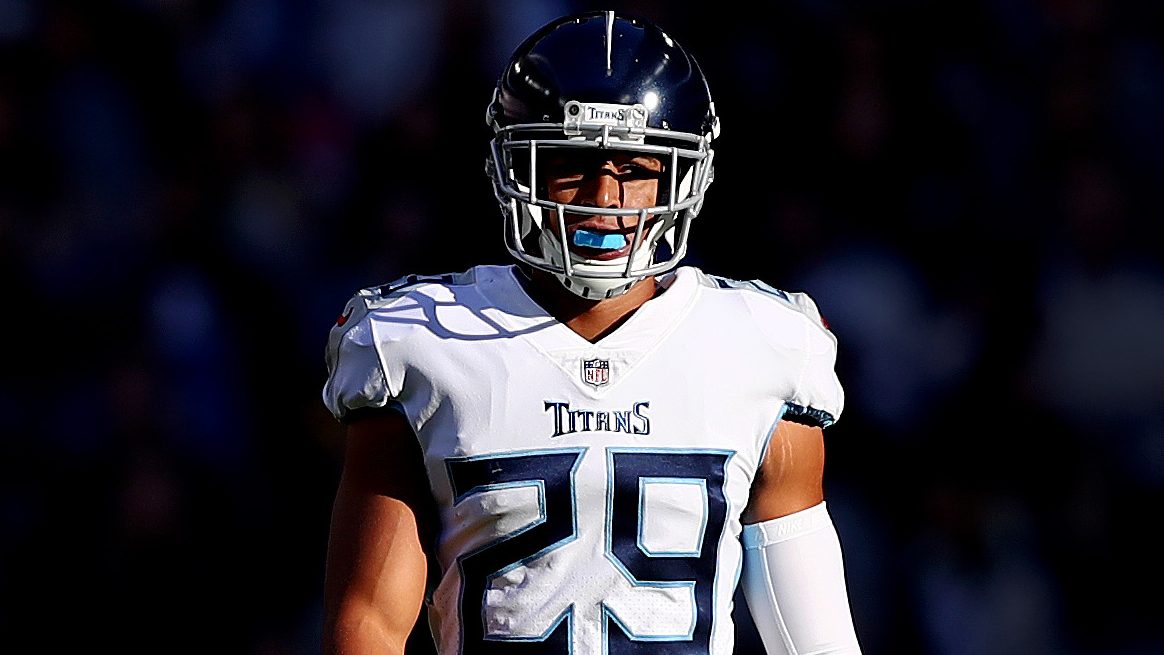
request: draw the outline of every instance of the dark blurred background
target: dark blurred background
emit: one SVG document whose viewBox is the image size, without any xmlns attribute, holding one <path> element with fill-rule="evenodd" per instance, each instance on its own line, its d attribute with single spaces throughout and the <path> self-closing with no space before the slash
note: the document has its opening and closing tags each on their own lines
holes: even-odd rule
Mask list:
<svg viewBox="0 0 1164 655">
<path fill-rule="evenodd" d="M 0 0 L 0 269 L 4 287 L 0 408 L 0 652 L 312 654 L 318 651 L 324 552 L 343 432 L 320 402 L 327 331 L 352 291 L 411 273 L 439 273 L 508 260 L 484 168 L 484 108 L 508 53 L 526 34 L 561 12 L 600 5 L 567 1 L 143 0 L 116 2 Z M 812 293 L 837 335 L 848 407 L 829 435 L 828 497 L 845 549 L 854 616 L 867 655 L 1143 655 L 1164 653 L 1160 519 L 1164 468 L 1164 3 L 1069 0 L 792 0 L 741 4 L 607 3 L 657 20 L 702 61 L 723 123 L 716 182 L 693 232 L 690 262 L 717 273 Z M 744 620 L 739 653 L 759 652 Z"/>
</svg>

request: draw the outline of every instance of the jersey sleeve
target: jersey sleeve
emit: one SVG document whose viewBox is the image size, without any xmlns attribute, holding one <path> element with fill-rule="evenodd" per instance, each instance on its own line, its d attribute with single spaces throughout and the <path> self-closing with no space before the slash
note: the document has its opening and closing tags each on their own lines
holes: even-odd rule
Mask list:
<svg viewBox="0 0 1164 655">
<path fill-rule="evenodd" d="M 805 293 L 788 293 L 789 300 L 805 317 L 804 363 L 796 383 L 793 396 L 786 402 L 784 419 L 826 428 L 840 418 L 844 404 L 844 391 L 835 370 L 837 354 L 837 339 L 825 324 L 814 301 Z"/>
<path fill-rule="evenodd" d="M 844 404 L 844 392 L 835 370 L 837 355 L 837 340 L 820 312 L 816 303 L 807 293 L 783 291 L 760 280 L 737 281 L 713 277 L 716 287 L 751 292 L 742 296 L 748 304 L 753 317 L 774 349 L 781 354 L 779 361 L 781 366 L 787 365 L 791 373 L 790 388 L 781 391 L 784 403 L 781 418 L 813 426 L 827 427 L 839 420 Z"/>
<path fill-rule="evenodd" d="M 323 401 L 333 416 L 343 421 L 351 411 L 368 408 L 382 408 L 393 404 L 394 392 L 390 386 L 376 342 L 368 312 L 367 301 L 360 295 L 355 295 L 346 305 L 343 312 L 330 332 L 325 355 L 328 377 L 323 389 Z"/>
</svg>

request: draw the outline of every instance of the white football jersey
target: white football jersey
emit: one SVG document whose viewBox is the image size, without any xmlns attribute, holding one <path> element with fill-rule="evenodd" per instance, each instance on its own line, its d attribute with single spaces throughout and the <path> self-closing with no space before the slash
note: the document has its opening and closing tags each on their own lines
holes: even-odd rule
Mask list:
<svg viewBox="0 0 1164 655">
<path fill-rule="evenodd" d="M 727 655 L 733 650 L 732 602 L 741 567 L 740 516 L 775 422 L 785 417 L 828 426 L 842 413 L 843 393 L 834 371 L 836 343 L 807 295 L 780 291 L 762 283 L 727 280 L 684 266 L 658 280 L 668 289 L 639 308 L 623 325 L 593 344 L 550 316 L 525 293 L 512 266 L 480 266 L 460 274 L 405 278 L 393 284 L 358 292 L 329 336 L 324 402 L 338 419 L 359 408 L 395 407 L 407 417 L 423 450 L 431 491 L 440 510 L 439 583 L 429 598 L 429 622 L 442 655 L 496 653 Z"/>
</svg>

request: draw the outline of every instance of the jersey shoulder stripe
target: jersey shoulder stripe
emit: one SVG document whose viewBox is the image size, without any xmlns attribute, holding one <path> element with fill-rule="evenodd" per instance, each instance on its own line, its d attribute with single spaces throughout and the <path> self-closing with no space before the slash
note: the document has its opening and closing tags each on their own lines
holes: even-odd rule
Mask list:
<svg viewBox="0 0 1164 655">
<path fill-rule="evenodd" d="M 385 284 L 368 287 L 357 291 L 348 301 L 329 334 L 325 355 L 328 377 L 323 393 L 325 403 L 335 416 L 342 419 L 349 410 L 382 407 L 392 402 L 401 389 L 400 372 L 385 365 L 381 350 L 391 342 L 399 342 L 415 331 L 418 321 L 379 321 L 375 329 L 371 317 L 379 311 L 406 304 L 411 297 L 419 307 L 421 296 L 441 295 L 441 289 L 435 288 L 474 284 L 474 269 L 465 272 L 436 275 L 407 275 Z"/>
<path fill-rule="evenodd" d="M 411 274 L 403 276 L 391 282 L 362 289 L 355 295 L 363 300 L 369 310 L 377 309 L 389 306 L 394 302 L 428 286 L 435 285 L 446 287 L 471 285 L 475 283 L 475 268 L 459 273 L 448 273 L 432 275 L 421 275 Z"/>
<path fill-rule="evenodd" d="M 810 295 L 804 292 L 785 291 L 759 279 L 741 280 L 703 273 L 704 285 L 723 290 L 734 290 L 744 292 L 750 292 L 756 294 L 753 298 L 762 298 L 770 300 L 807 317 L 811 322 L 830 334 L 829 325 L 821 314 L 817 305 Z"/>
<path fill-rule="evenodd" d="M 714 291 L 743 294 L 741 299 L 754 319 L 758 329 L 776 350 L 799 350 L 802 363 L 796 377 L 796 392 L 785 404 L 784 418 L 812 425 L 827 427 L 838 419 L 843 408 L 844 395 L 835 371 L 837 340 L 820 313 L 814 300 L 805 292 L 790 292 L 775 287 L 761 280 L 739 280 L 703 273 L 700 278 L 704 286 Z"/>
<path fill-rule="evenodd" d="M 344 338 L 352 339 L 361 333 L 359 326 L 366 323 L 366 318 L 370 313 L 397 305 L 417 292 L 421 292 L 434 285 L 444 287 L 472 284 L 475 278 L 474 269 L 459 273 L 448 273 L 436 275 L 405 275 L 389 283 L 371 286 L 358 290 L 348 301 L 330 333 L 328 348 L 329 358 Z"/>
</svg>

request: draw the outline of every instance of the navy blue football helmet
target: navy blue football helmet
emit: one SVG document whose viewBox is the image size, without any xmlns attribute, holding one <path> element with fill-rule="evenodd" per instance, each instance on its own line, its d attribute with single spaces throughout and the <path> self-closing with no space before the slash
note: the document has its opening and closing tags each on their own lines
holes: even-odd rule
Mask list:
<svg viewBox="0 0 1164 655">
<path fill-rule="evenodd" d="M 719 135 L 719 120 L 706 81 L 695 59 L 665 32 L 649 21 L 602 11 L 567 16 L 547 24 L 524 41 L 513 54 L 497 84 L 485 117 L 494 134 L 487 170 L 506 221 L 505 242 L 512 255 L 531 266 L 554 273 L 568 289 L 585 298 L 603 299 L 622 294 L 640 279 L 673 269 L 686 254 L 688 233 L 713 177 L 713 140 Z M 613 149 L 653 155 L 665 162 L 657 205 L 649 208 L 605 208 L 548 202 L 540 161 L 547 162 L 550 149 Z M 626 257 L 590 259 L 571 250 L 565 222 L 566 214 L 640 217 Z"/>
</svg>

